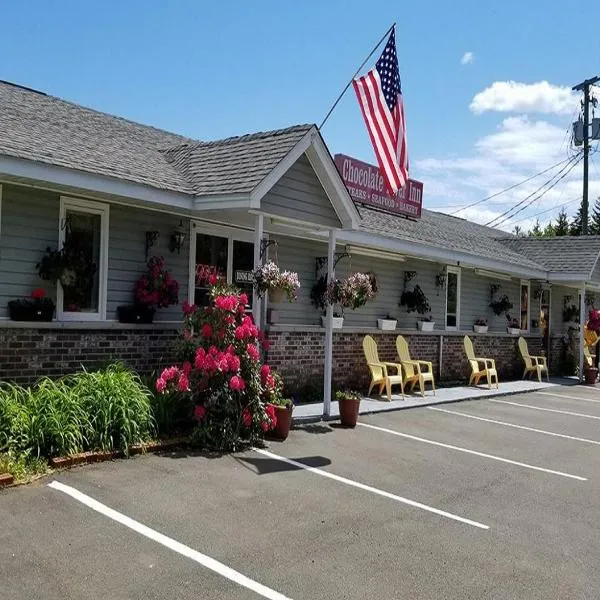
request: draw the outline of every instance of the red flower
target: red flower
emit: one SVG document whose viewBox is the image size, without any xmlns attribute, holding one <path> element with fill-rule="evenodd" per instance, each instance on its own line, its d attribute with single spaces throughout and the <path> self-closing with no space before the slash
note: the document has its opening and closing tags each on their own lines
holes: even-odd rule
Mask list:
<svg viewBox="0 0 600 600">
<path fill-rule="evenodd" d="M 197 311 L 198 307 L 194 304 L 190 304 L 186 301 L 184 301 L 182 305 L 182 310 L 185 316 L 188 316 L 193 314 Z"/>
<path fill-rule="evenodd" d="M 197 421 L 201 421 L 204 417 L 206 415 L 206 411 L 205 407 L 201 405 L 197 405 L 194 410 L 194 417 Z"/>
<path fill-rule="evenodd" d="M 261 368 L 261 379 L 264 384 L 265 382 L 270 375 L 271 371 L 270 366 L 266 364 L 263 364 Z"/>
<path fill-rule="evenodd" d="M 209 339 L 211 338 L 213 334 L 213 330 L 212 326 L 208 323 L 205 323 L 202 327 L 202 336 L 205 338 Z"/>
<path fill-rule="evenodd" d="M 186 392 L 190 391 L 189 383 L 189 379 L 187 375 L 186 374 L 182 372 L 179 377 L 177 388 L 179 392 Z"/>
<path fill-rule="evenodd" d="M 230 378 L 229 383 L 229 387 L 234 391 L 241 391 L 245 389 L 245 381 L 239 376 L 235 375 Z"/>
<path fill-rule="evenodd" d="M 256 361 L 258 361 L 260 356 L 259 357 L 259 352 L 255 344 L 249 343 L 247 346 L 247 352 L 251 360 Z"/>
<path fill-rule="evenodd" d="M 36 288 L 31 294 L 31 298 L 38 300 L 43 299 L 46 295 L 46 291 L 42 288 Z"/>
<path fill-rule="evenodd" d="M 208 281 L 211 286 L 213 286 L 217 284 L 219 280 L 219 277 L 215 274 L 214 273 L 209 276 Z"/>
<path fill-rule="evenodd" d="M 245 307 L 248 303 L 248 297 L 246 293 L 241 293 L 239 296 L 239 301 L 240 305 Z"/>
<path fill-rule="evenodd" d="M 161 377 L 157 379 L 156 384 L 156 391 L 162 394 L 166 390 L 167 382 Z"/>
<path fill-rule="evenodd" d="M 246 428 L 250 428 L 252 424 L 252 415 L 248 409 L 249 408 L 245 407 L 242 412 L 242 420 L 243 424 Z"/>
</svg>

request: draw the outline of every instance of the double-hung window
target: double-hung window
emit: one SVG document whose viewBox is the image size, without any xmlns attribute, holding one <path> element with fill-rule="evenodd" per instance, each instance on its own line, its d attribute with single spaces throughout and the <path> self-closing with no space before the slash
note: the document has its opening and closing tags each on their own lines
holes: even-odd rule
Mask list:
<svg viewBox="0 0 600 600">
<path fill-rule="evenodd" d="M 460 326 L 460 268 L 448 266 L 446 270 L 446 293 L 445 330 L 458 330 Z"/>
<path fill-rule="evenodd" d="M 60 206 L 59 248 L 62 248 L 64 265 L 57 287 L 57 319 L 67 321 L 97 321 L 106 319 L 107 272 L 108 254 L 109 210 L 108 204 L 73 198 L 61 197 Z"/>
</svg>

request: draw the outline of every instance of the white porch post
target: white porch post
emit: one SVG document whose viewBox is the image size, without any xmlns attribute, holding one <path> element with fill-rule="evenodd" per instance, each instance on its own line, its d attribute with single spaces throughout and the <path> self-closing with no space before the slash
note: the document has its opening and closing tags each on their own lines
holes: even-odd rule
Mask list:
<svg viewBox="0 0 600 600">
<path fill-rule="evenodd" d="M 584 377 L 583 373 L 584 367 L 584 338 L 585 312 L 586 308 L 585 299 L 585 282 L 584 282 L 580 291 L 580 304 L 579 311 L 580 309 L 579 328 L 579 378 L 582 383 Z"/>
<path fill-rule="evenodd" d="M 264 216 L 261 214 L 256 214 L 255 217 L 254 242 L 254 260 L 253 262 L 255 270 L 261 266 L 261 249 L 264 231 Z M 255 324 L 260 328 L 261 326 L 261 308 L 262 302 L 257 293 L 256 290 L 253 290 L 253 302 L 252 313 Z"/>
<path fill-rule="evenodd" d="M 333 306 L 327 303 L 326 314 L 325 356 L 324 367 L 324 393 L 323 418 L 329 417 L 331 413 L 331 395 L 332 373 L 333 321 Z M 328 246 L 327 277 L 328 284 L 332 282 L 335 276 L 334 267 L 336 239 L 336 229 L 331 229 L 329 233 Z"/>
</svg>

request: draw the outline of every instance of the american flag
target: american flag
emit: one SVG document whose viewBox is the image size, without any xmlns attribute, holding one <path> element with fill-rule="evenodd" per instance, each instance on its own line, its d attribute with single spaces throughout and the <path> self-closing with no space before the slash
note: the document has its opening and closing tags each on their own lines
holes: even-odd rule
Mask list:
<svg viewBox="0 0 600 600">
<path fill-rule="evenodd" d="M 407 183 L 409 166 L 408 157 L 405 118 L 396 48 L 394 27 L 375 67 L 364 76 L 353 80 L 353 85 L 373 145 L 380 169 L 389 190 L 394 196 Z"/>
</svg>

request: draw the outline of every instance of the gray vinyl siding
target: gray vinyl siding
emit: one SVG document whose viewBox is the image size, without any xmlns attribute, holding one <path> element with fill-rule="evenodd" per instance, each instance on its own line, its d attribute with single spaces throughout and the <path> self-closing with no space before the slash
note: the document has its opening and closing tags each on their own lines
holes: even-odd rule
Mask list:
<svg viewBox="0 0 600 600">
<path fill-rule="evenodd" d="M 56 288 L 48 282 L 42 281 L 37 274 L 36 267 L 47 247 L 56 248 L 58 243 L 60 195 L 40 190 L 4 184 L 1 209 L 0 254 L 0 318 L 8 318 L 8 301 L 30 295 L 34 288 L 43 287 L 51 298 L 56 299 Z M 160 233 L 159 241 L 149 253 L 164 256 L 166 265 L 180 285 L 180 305 L 158 310 L 155 321 L 181 320 L 181 302 L 187 298 L 189 237 L 186 236 L 185 246 L 179 255 L 169 251 L 168 246 L 171 233 L 179 223 L 179 218 L 167 214 L 110 204 L 109 230 L 107 304 L 107 320 L 117 320 L 116 309 L 118 305 L 132 303 L 134 284 L 145 269 L 145 231 L 156 230 Z"/>
<path fill-rule="evenodd" d="M 55 300 L 55 288 L 48 282 L 42 281 L 37 274 L 36 266 L 48 246 L 56 248 L 58 239 L 59 195 L 48 192 L 3 184 L 2 190 L 0 245 L 0 318 L 8 318 L 8 308 L 7 303 L 11 300 L 29 296 L 34 288 L 41 287 L 46 289 L 48 296 Z"/>
<path fill-rule="evenodd" d="M 552 286 L 551 295 L 550 322 L 550 331 L 551 335 L 558 335 L 567 332 L 569 327 L 568 323 L 563 322 L 563 312 L 565 301 L 565 297 L 569 296 L 573 299 L 570 301 L 578 306 L 579 298 L 579 294 L 577 289 L 560 286 Z"/>
<path fill-rule="evenodd" d="M 261 201 L 261 210 L 271 214 L 326 226 L 340 227 L 340 221 L 316 174 L 305 155 L 303 155 L 272 188 Z"/>
<path fill-rule="evenodd" d="M 107 300 L 107 320 L 117 320 L 117 306 L 131 304 L 133 300 L 133 289 L 136 281 L 144 271 L 146 263 L 145 252 L 145 231 L 159 231 L 159 238 L 150 250 L 149 255 L 164 256 L 165 266 L 179 283 L 179 304 L 157 311 L 154 321 L 178 321 L 182 319 L 181 304 L 188 296 L 188 276 L 189 236 L 186 234 L 185 245 L 179 254 L 170 252 L 169 247 L 170 236 L 179 223 L 179 218 L 168 214 L 111 204 L 110 211 Z M 184 226 L 188 229 L 188 222 L 184 219 Z"/>
</svg>

